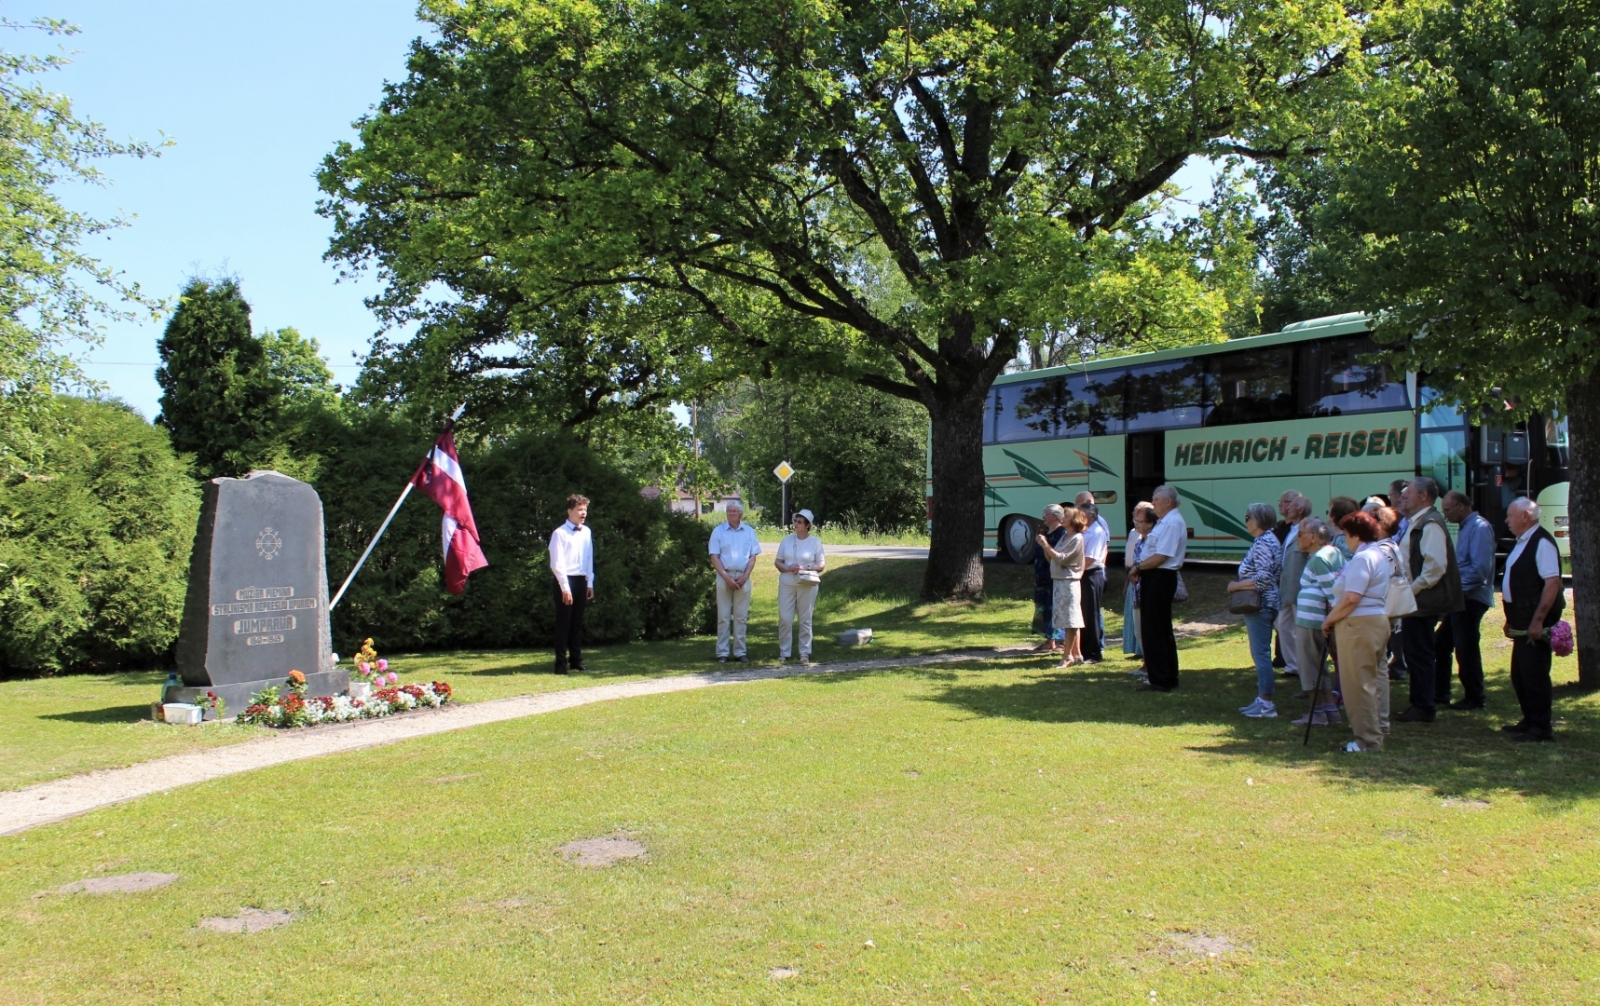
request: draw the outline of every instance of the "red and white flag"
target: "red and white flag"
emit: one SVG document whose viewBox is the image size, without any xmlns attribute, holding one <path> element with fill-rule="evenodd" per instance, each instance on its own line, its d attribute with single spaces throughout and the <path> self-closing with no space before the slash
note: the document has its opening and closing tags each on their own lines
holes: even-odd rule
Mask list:
<svg viewBox="0 0 1600 1006">
<path fill-rule="evenodd" d="M 437 440 L 431 452 L 412 480 L 413 484 L 437 503 L 443 510 L 442 532 L 444 559 L 445 587 L 452 594 L 462 594 L 471 572 L 488 565 L 480 547 L 478 534 L 468 498 L 467 489 L 451 431 L 447 429 Z"/>
</svg>

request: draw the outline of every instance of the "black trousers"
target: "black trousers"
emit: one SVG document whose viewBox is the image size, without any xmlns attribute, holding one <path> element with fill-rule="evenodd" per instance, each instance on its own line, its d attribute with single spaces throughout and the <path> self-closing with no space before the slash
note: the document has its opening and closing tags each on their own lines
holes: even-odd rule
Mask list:
<svg viewBox="0 0 1600 1006">
<path fill-rule="evenodd" d="M 1145 655 L 1145 666 L 1152 687 L 1167 689 L 1176 688 L 1178 684 L 1179 660 L 1172 624 L 1173 599 L 1177 584 L 1177 570 L 1159 569 L 1143 570 L 1140 575 L 1141 639 Z"/>
<path fill-rule="evenodd" d="M 1553 689 L 1551 679 L 1552 651 L 1548 643 L 1537 643 L 1524 637 L 1513 640 L 1511 664 L 1511 678 L 1515 693 L 1521 706 L 1523 722 L 1532 730 L 1548 734 L 1552 728 Z"/>
<path fill-rule="evenodd" d="M 1485 687 L 1480 645 L 1480 626 L 1488 605 L 1467 598 L 1464 611 L 1451 613 L 1442 618 L 1435 636 L 1435 671 L 1436 701 L 1441 704 L 1449 703 L 1452 686 L 1452 656 L 1458 668 L 1466 702 L 1477 705 L 1485 704 Z"/>
<path fill-rule="evenodd" d="M 1101 617 L 1101 608 L 1105 587 L 1105 571 L 1102 566 L 1091 570 L 1086 570 L 1081 579 L 1080 602 L 1085 627 L 1080 633 L 1080 647 L 1085 660 L 1101 660 L 1103 656 L 1103 621 Z"/>
<path fill-rule="evenodd" d="M 572 601 L 570 605 L 564 604 L 560 588 L 553 586 L 555 609 L 555 665 L 558 670 L 566 670 L 571 665 L 582 664 L 582 633 L 584 616 L 587 605 L 588 577 L 579 575 L 568 578 Z"/>
<path fill-rule="evenodd" d="M 1439 618 L 1428 614 L 1401 618 L 1401 633 L 1405 665 L 1409 680 L 1409 705 L 1432 712 L 1436 706 L 1435 665 L 1435 633 Z"/>
</svg>

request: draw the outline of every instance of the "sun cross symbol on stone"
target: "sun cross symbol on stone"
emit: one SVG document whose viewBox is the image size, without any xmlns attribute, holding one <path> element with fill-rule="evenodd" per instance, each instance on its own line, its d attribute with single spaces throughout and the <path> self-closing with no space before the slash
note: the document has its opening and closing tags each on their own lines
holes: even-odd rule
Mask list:
<svg viewBox="0 0 1600 1006">
<path fill-rule="evenodd" d="M 269 526 L 264 528 L 260 535 L 255 542 L 258 551 L 258 555 L 270 561 L 276 556 L 283 544 L 281 537 Z"/>
</svg>

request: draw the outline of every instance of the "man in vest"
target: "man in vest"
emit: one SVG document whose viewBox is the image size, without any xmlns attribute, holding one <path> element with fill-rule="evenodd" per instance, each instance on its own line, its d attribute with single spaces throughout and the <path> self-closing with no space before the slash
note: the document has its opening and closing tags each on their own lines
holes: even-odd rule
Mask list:
<svg viewBox="0 0 1600 1006">
<path fill-rule="evenodd" d="M 1401 637 L 1409 680 L 1409 707 L 1394 718 L 1402 722 L 1434 722 L 1436 714 L 1436 630 L 1441 617 L 1464 610 L 1464 595 L 1456 554 L 1443 516 L 1434 507 L 1440 490 L 1434 480 L 1425 476 L 1409 480 L 1402 493 L 1403 509 L 1410 517 L 1401 543 L 1409 555 L 1409 569 L 1418 612 L 1401 620 Z"/>
<path fill-rule="evenodd" d="M 1507 560 L 1501 587 L 1505 616 L 1505 635 L 1513 640 L 1510 676 L 1523 713 L 1521 722 L 1501 727 L 1517 742 L 1553 741 L 1552 718 L 1551 650 L 1547 628 L 1558 620 L 1565 608 L 1559 554 L 1554 538 L 1540 524 L 1540 508 L 1533 500 L 1523 497 L 1513 502 L 1507 512 L 1507 522 L 1517 541 Z"/>
</svg>

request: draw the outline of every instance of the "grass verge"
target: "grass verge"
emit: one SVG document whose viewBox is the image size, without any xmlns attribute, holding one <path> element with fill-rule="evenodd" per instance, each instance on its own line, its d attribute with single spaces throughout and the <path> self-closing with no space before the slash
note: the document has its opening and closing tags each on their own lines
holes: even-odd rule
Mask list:
<svg viewBox="0 0 1600 1006">
<path fill-rule="evenodd" d="M 1185 643 L 1183 689 L 1167 696 L 1134 693 L 1116 663 L 1062 673 L 1025 659 L 949 668 L 782 680 L 596 706 L 239 776 L 112 808 L 0 842 L 0 1000 L 20 1002 L 924 1003 L 1583 1002 L 1600 993 L 1595 892 L 1600 886 L 1594 698 L 1561 695 L 1562 744 L 1511 746 L 1481 713 L 1398 727 L 1385 753 L 1351 758 L 1332 752 L 1343 733 L 1320 732 L 1307 749 L 1284 721 L 1244 721 L 1233 710 L 1254 688 L 1240 631 Z M 616 836 L 640 841 L 650 855 L 603 870 L 574 867 L 557 850 L 574 839 Z M 41 894 L 86 877 L 137 871 L 181 873 L 174 886 L 132 895 Z M 287 927 L 247 936 L 208 932 L 197 923 L 248 908 L 295 912 Z M 1500 712 L 1514 707 L 1498 668 L 1489 699 Z"/>
</svg>

